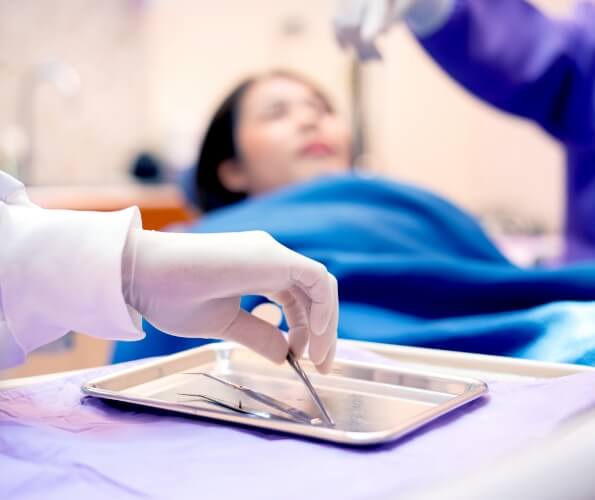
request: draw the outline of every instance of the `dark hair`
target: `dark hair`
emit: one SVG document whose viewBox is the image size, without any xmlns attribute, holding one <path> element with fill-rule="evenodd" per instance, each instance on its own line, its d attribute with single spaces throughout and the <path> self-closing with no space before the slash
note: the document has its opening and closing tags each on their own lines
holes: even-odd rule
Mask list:
<svg viewBox="0 0 595 500">
<path fill-rule="evenodd" d="M 239 110 L 243 97 L 252 85 L 260 81 L 276 77 L 284 77 L 304 83 L 316 91 L 331 110 L 333 109 L 328 98 L 313 84 L 303 77 L 288 71 L 273 71 L 263 75 L 247 78 L 234 88 L 217 109 L 206 131 L 194 169 L 194 181 L 196 192 L 196 202 L 201 211 L 206 212 L 238 202 L 246 198 L 246 193 L 233 192 L 228 190 L 221 182 L 218 171 L 221 164 L 227 160 L 238 158 L 238 153 L 235 141 L 235 129 Z"/>
</svg>

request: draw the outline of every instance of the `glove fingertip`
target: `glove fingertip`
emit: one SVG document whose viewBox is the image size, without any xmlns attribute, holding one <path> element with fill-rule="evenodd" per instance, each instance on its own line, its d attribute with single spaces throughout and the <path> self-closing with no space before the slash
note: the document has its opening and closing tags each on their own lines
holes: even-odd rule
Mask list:
<svg viewBox="0 0 595 500">
<path fill-rule="evenodd" d="M 317 370 L 322 374 L 328 374 L 331 370 L 334 361 L 336 350 L 336 341 L 328 352 L 323 362 L 316 366 Z"/>
</svg>

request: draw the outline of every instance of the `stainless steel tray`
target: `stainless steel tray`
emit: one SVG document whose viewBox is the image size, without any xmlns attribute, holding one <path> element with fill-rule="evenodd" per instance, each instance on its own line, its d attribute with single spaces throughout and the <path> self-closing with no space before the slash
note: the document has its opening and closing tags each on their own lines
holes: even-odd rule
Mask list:
<svg viewBox="0 0 595 500">
<path fill-rule="evenodd" d="M 335 428 L 295 423 L 281 419 L 268 420 L 243 415 L 202 402 L 192 401 L 178 393 L 201 393 L 211 395 L 235 405 L 241 400 L 243 406 L 261 410 L 254 402 L 206 378 L 184 373 L 200 371 L 216 375 L 258 390 L 314 415 L 318 414 L 304 387 L 288 364 L 277 366 L 237 344 L 217 343 L 189 350 L 113 374 L 92 380 L 83 385 L 83 392 L 91 396 L 143 405 L 187 414 L 284 432 L 348 445 L 365 445 L 381 443 L 399 438 L 487 392 L 487 384 L 475 378 L 446 375 L 424 371 L 342 359 L 336 359 L 330 375 L 320 376 L 308 360 L 303 360 L 302 364 L 335 421 Z"/>
</svg>

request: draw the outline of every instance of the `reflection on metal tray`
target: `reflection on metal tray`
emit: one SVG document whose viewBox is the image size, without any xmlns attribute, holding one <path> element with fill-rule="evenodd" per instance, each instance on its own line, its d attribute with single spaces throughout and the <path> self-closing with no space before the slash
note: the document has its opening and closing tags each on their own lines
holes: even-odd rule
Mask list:
<svg viewBox="0 0 595 500">
<path fill-rule="evenodd" d="M 339 359 L 335 361 L 330 375 L 317 374 L 310 361 L 304 360 L 302 365 L 335 421 L 335 428 L 297 423 L 281 417 L 265 419 L 232 411 L 199 399 L 193 400 L 180 394 L 205 394 L 233 405 L 258 411 L 270 412 L 270 407 L 263 406 L 206 377 L 199 377 L 183 372 L 198 371 L 209 373 L 258 390 L 312 415 L 319 414 L 305 387 L 288 364 L 278 366 L 242 347 L 232 343 L 217 343 L 189 350 L 88 382 L 82 387 L 85 393 L 92 396 L 127 402 L 235 423 L 270 429 L 313 438 L 351 445 L 375 444 L 397 439 L 444 414 L 487 393 L 487 384 L 474 378 L 447 376 L 434 373 Z"/>
</svg>

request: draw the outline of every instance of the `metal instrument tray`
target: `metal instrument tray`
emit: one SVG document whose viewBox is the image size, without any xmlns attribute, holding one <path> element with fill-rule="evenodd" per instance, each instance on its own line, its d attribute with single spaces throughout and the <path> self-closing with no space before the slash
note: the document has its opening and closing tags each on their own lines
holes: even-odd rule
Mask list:
<svg viewBox="0 0 595 500">
<path fill-rule="evenodd" d="M 342 359 L 336 359 L 329 375 L 318 375 L 312 363 L 304 358 L 302 365 L 335 421 L 335 427 L 295 423 L 281 418 L 264 419 L 242 414 L 179 395 L 181 393 L 198 393 L 211 395 L 236 406 L 241 400 L 242 406 L 262 410 L 257 404 L 232 390 L 211 381 L 206 377 L 199 377 L 185 372 L 206 372 L 258 390 L 313 415 L 319 415 L 302 383 L 288 364 L 276 365 L 236 344 L 223 342 L 192 349 L 92 380 L 83 385 L 82 390 L 87 395 L 168 410 L 176 412 L 262 428 L 349 445 L 369 445 L 395 440 L 487 392 L 487 384 L 475 378 L 447 375 L 394 366 Z"/>
</svg>

